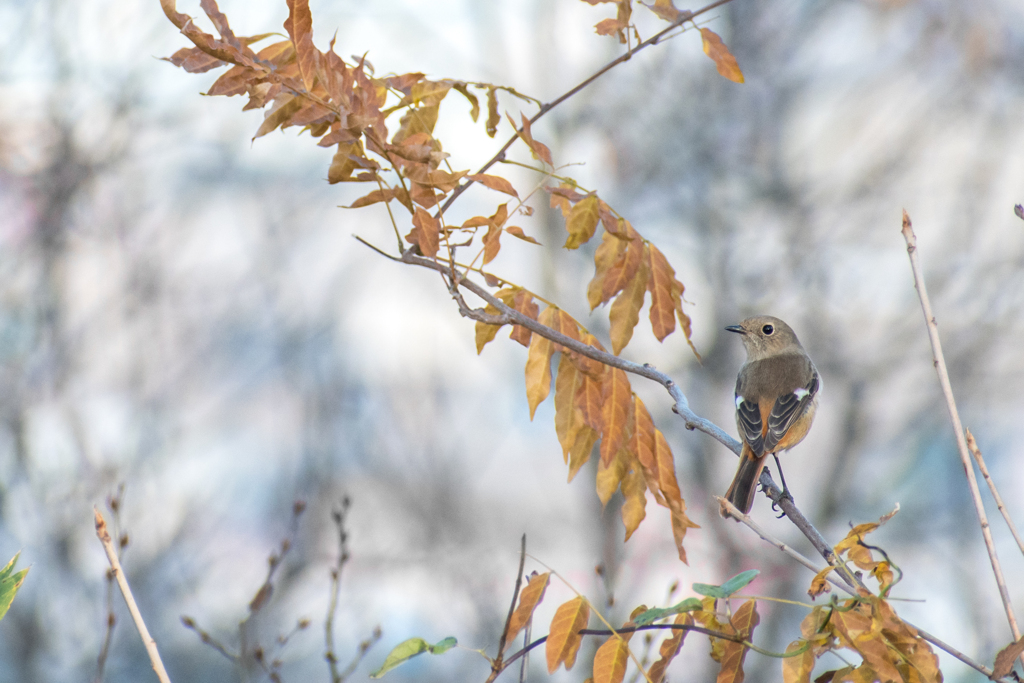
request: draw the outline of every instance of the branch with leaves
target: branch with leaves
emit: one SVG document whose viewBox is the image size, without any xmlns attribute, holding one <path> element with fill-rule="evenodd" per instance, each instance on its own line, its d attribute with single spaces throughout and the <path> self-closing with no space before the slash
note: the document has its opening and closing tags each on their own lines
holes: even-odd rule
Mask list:
<svg viewBox="0 0 1024 683">
<path fill-rule="evenodd" d="M 615 37 L 627 50 L 577 85 L 547 103 L 504 85 L 428 78 L 419 72 L 378 76 L 365 56 L 348 63 L 335 52 L 333 38 L 326 52 L 315 47 L 308 0 L 288 0 L 287 38 L 256 51 L 251 47 L 273 34 L 236 37 L 214 0 L 199 3 L 220 37 L 204 32 L 170 0 L 160 0 L 166 15 L 195 46 L 177 52 L 168 60 L 194 74 L 229 66 L 206 94 L 249 97 L 243 108 L 268 110 L 254 137 L 295 126 L 335 152 L 327 174 L 329 183 L 369 183 L 372 188 L 346 208 L 385 205 L 398 248 L 393 252 L 371 247 L 396 262 L 436 271 L 463 316 L 474 320 L 478 353 L 508 325 L 511 339 L 526 347 L 526 393 L 531 414 L 553 392 L 556 433 L 571 480 L 596 453 L 596 490 L 603 504 L 620 490 L 626 540 L 646 516 L 647 495 L 669 510 L 677 555 L 686 563 L 685 535 L 695 524 L 688 518 L 669 444 L 629 382 L 632 374 L 665 386 L 687 429 L 702 431 L 739 455 L 740 444 L 714 423 L 697 415 L 673 380 L 649 365 L 626 361 L 618 355 L 629 344 L 647 304 L 652 334 L 661 342 L 679 328 L 692 350 L 690 319 L 684 308 L 684 286 L 663 252 L 598 195 L 562 173 L 550 149 L 532 129 L 544 115 L 638 52 L 692 28 L 698 28 L 704 50 L 723 77 L 742 84 L 741 68 L 720 37 L 695 19 L 729 0 L 719 0 L 695 11 L 678 10 L 670 0 L 644 5 L 668 26 L 644 40 L 632 20 L 633 0 L 583 0 L 592 5 L 613 4 L 617 14 L 596 24 L 597 34 Z M 989 671 L 898 618 L 886 600 L 895 581 L 888 556 L 878 561 L 862 537 L 871 530 L 861 524 L 834 549 L 764 472 L 760 480 L 766 492 L 829 564 L 812 582 L 811 597 L 821 595 L 830 581 L 852 593 L 850 599 L 812 608 L 802 628 L 803 637 L 783 655 L 786 681 L 805 681 L 820 654 L 843 647 L 856 650 L 864 662 L 831 673 L 834 680 L 849 677 L 931 681 L 941 679 L 929 640 L 990 675 Z M 573 251 L 601 235 L 594 256 L 595 272 L 585 291 L 591 310 L 608 304 L 610 353 L 588 329 L 554 303 L 492 272 L 505 235 L 538 244 L 516 221 L 533 215 L 533 191 L 524 197 L 506 177 L 490 172 L 501 163 L 535 170 L 552 209 L 560 210 L 567 234 L 564 247 Z M 712 636 L 712 655 L 730 675 L 742 675 L 742 662 L 758 619 L 753 598 L 723 621 L 715 603 L 733 595 L 722 584 L 713 595 L 656 619 L 674 616 L 676 633 L 662 645 L 662 658 L 643 675 L 658 681 L 689 629 Z M 549 635 L 505 659 L 505 646 L 528 624 L 551 575 L 535 575 L 516 597 L 492 669 L 491 680 L 540 642 L 547 642 L 548 670 L 573 663 L 589 616 L 589 603 L 581 596 L 559 607 Z M 506 120 L 513 132 L 492 158 L 473 174 L 453 161 L 434 132 L 443 105 L 453 91 L 470 103 L 470 118 L 477 123 L 486 104 L 485 132 L 493 138 Z M 595 680 L 620 680 L 629 656 L 628 637 L 650 610 L 637 610 L 624 629 L 616 629 L 595 657 Z M 487 215 L 456 216 L 456 200 L 475 185 L 508 197 Z M 441 654 L 455 645 L 454 638 L 431 644 L 417 637 L 402 644 L 388 659 L 394 664 L 422 652 Z M 501 113 L 501 101 L 510 96 L 537 108 L 533 115 Z M 870 593 L 848 562 L 879 580 L 879 592 Z M 466 302 L 466 291 L 483 301 L 482 309 Z M 331 678 L 340 677 L 332 659 Z"/>
</svg>

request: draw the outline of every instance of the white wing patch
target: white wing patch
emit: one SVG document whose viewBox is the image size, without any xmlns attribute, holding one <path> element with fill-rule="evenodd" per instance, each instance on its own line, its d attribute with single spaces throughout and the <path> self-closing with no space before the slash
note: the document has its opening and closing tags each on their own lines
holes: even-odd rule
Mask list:
<svg viewBox="0 0 1024 683">
<path fill-rule="evenodd" d="M 797 400 L 801 400 L 810 393 L 807 389 L 803 388 L 799 388 L 793 391 L 793 393 L 796 396 Z"/>
<path fill-rule="evenodd" d="M 742 396 L 736 395 L 735 400 L 736 409 L 739 410 L 744 400 Z"/>
</svg>

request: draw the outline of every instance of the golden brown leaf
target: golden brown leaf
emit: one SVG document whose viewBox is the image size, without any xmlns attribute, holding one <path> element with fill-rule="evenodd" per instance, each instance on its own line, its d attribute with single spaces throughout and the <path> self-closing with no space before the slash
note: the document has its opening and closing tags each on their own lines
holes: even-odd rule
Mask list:
<svg viewBox="0 0 1024 683">
<path fill-rule="evenodd" d="M 495 86 L 488 86 L 487 93 L 488 117 L 485 123 L 487 135 L 493 139 L 497 131 L 497 126 L 500 121 L 500 115 L 498 111 L 498 105 Z"/>
<path fill-rule="evenodd" d="M 578 432 L 583 423 L 582 417 L 578 412 L 575 405 L 575 399 L 577 384 L 579 380 L 579 370 L 571 361 L 568 354 L 561 354 L 555 382 L 555 423 L 556 433 L 563 450 L 563 458 L 567 463 L 570 450 L 575 443 Z"/>
<path fill-rule="evenodd" d="M 554 349 L 552 342 L 538 334 L 534 333 L 530 344 L 528 357 L 525 370 L 526 380 L 526 390 L 530 411 L 530 418 L 533 419 L 537 407 L 547 396 L 549 392 L 551 379 L 550 366 L 551 357 Z M 550 307 L 543 312 L 542 319 L 551 311 Z"/>
<path fill-rule="evenodd" d="M 741 643 L 726 640 L 724 644 L 721 661 L 721 669 L 717 678 L 717 683 L 741 683 L 744 679 L 743 662 L 749 648 Z M 736 611 L 731 620 L 731 624 L 735 633 L 749 642 L 754 629 L 759 622 L 759 616 L 756 610 L 756 601 L 750 598 Z"/>
<path fill-rule="evenodd" d="M 595 379 L 583 372 L 580 377 L 576 397 L 576 404 L 586 424 L 599 433 L 603 431 L 602 412 L 603 382 Z"/>
<path fill-rule="evenodd" d="M 412 206 L 407 193 L 403 188 L 385 188 L 372 191 L 366 195 L 357 199 L 349 206 L 344 208 L 359 208 L 381 202 L 388 202 L 395 198 L 412 211 Z"/>
<path fill-rule="evenodd" d="M 609 271 L 629 246 L 630 241 L 618 238 L 612 233 L 606 230 L 602 236 L 602 241 L 595 251 L 595 274 L 588 286 L 588 302 L 592 310 L 602 303 L 609 299 L 604 297 L 605 280 Z"/>
<path fill-rule="evenodd" d="M 486 265 L 492 261 L 497 255 L 500 249 L 500 238 L 502 231 L 500 227 L 494 224 L 491 224 L 483 240 L 484 244 L 483 264 Z"/>
<path fill-rule="evenodd" d="M 475 327 L 475 339 L 478 355 L 482 352 L 483 347 L 488 343 L 494 339 L 501 326 L 489 324 L 477 321 Z M 485 309 L 486 313 L 497 314 L 498 310 L 489 305 L 490 310 Z"/>
<path fill-rule="evenodd" d="M 232 96 L 242 94 L 246 92 L 250 80 L 260 77 L 258 73 L 252 69 L 242 66 L 234 66 L 218 78 L 206 93 L 207 96 Z"/>
<path fill-rule="evenodd" d="M 225 65 L 227 62 L 210 55 L 198 47 L 184 48 L 177 50 L 171 57 L 163 59 L 181 68 L 190 73 L 202 73 Z"/>
<path fill-rule="evenodd" d="M 574 665 L 582 639 L 578 631 L 585 628 L 589 620 L 590 608 L 589 603 L 582 597 L 578 597 L 559 606 L 550 625 L 548 638 L 545 644 L 546 656 L 546 662 L 549 673 L 554 673 L 559 666 L 564 664 L 567 671 Z"/>
<path fill-rule="evenodd" d="M 664 675 L 667 668 L 679 651 L 687 634 L 687 630 L 672 630 L 672 635 L 663 641 L 659 649 L 660 658 L 652 664 L 647 674 L 652 683 L 661 683 L 664 679 Z M 674 623 L 678 625 L 693 625 L 693 618 L 687 613 L 676 614 Z"/>
<path fill-rule="evenodd" d="M 480 106 L 478 98 L 469 90 L 466 83 L 462 82 L 455 82 L 452 87 L 454 89 L 465 97 L 471 103 L 471 110 L 470 115 L 473 122 L 477 122 L 480 111 Z"/>
<path fill-rule="evenodd" d="M 691 319 L 684 312 L 682 306 L 682 295 L 684 291 L 684 287 L 682 283 L 677 280 L 673 283 L 672 295 L 677 317 L 688 344 L 699 361 L 702 359 L 692 341 L 692 330 Z"/>
<path fill-rule="evenodd" d="M 813 599 L 832 589 L 827 581 L 827 577 L 835 568 L 830 565 L 817 573 L 812 581 L 808 592 L 809 596 Z"/>
<path fill-rule="evenodd" d="M 599 217 L 598 210 L 600 201 L 596 195 L 590 195 L 577 203 L 570 212 L 566 220 L 566 226 L 569 236 L 564 246 L 569 249 L 575 249 L 590 240 L 596 229 Z"/>
<path fill-rule="evenodd" d="M 622 480 L 621 487 L 624 499 L 621 510 L 621 514 L 626 532 L 624 541 L 628 541 L 632 534 L 646 516 L 646 494 L 647 488 L 645 484 L 643 474 L 639 466 L 634 461 L 633 469 L 628 472 Z"/>
<path fill-rule="evenodd" d="M 687 558 L 683 543 L 688 528 L 698 528 L 700 527 L 686 516 L 686 505 L 682 497 L 676 480 L 673 456 L 664 436 L 659 430 L 655 429 L 655 455 L 658 463 L 659 477 L 659 487 L 664 497 L 671 514 L 671 520 L 674 540 L 680 560 L 687 564 Z"/>
<path fill-rule="evenodd" d="M 303 106 L 303 101 L 299 97 L 292 95 L 285 95 L 275 101 L 273 106 L 266 114 L 264 120 L 254 136 L 253 139 L 261 137 L 271 132 L 279 127 L 287 125 L 289 119 Z"/>
<path fill-rule="evenodd" d="M 541 245 L 536 239 L 526 235 L 520 227 L 516 226 L 509 226 L 504 228 L 505 232 L 514 236 L 521 240 L 537 245 Z"/>
<path fill-rule="evenodd" d="M 284 26 L 296 49 L 300 74 L 307 91 L 311 91 L 320 65 L 320 54 L 313 44 L 312 37 L 312 19 L 308 0 L 287 0 L 289 15 L 285 22 Z"/>
<path fill-rule="evenodd" d="M 639 464 L 647 487 L 660 505 L 668 507 L 660 488 L 658 466 L 655 453 L 655 430 L 651 416 L 640 398 L 634 394 L 633 399 L 634 420 L 633 429 L 630 440 L 629 449 Z"/>
<path fill-rule="evenodd" d="M 628 636 L 633 634 L 622 634 L 622 636 L 614 635 L 610 637 L 600 646 L 595 654 L 593 664 L 593 683 L 620 683 L 624 678 L 627 664 L 629 660 Z"/>
<path fill-rule="evenodd" d="M 526 587 L 522 589 L 519 599 L 519 604 L 511 616 L 505 636 L 505 643 L 510 643 L 532 617 L 534 611 L 542 599 L 550 578 L 550 572 L 533 576 L 529 581 Z"/>
<path fill-rule="evenodd" d="M 681 13 L 674 5 L 673 0 L 656 0 L 654 4 L 642 3 L 660 18 L 667 21 L 672 22 L 676 21 L 679 17 Z"/>
<path fill-rule="evenodd" d="M 417 207 L 412 220 L 415 227 L 406 237 L 409 242 L 418 245 L 423 255 L 429 258 L 435 258 L 439 248 L 440 223 L 424 209 Z"/>
<path fill-rule="evenodd" d="M 815 662 L 814 654 L 806 641 L 798 640 L 789 644 L 786 650 L 787 654 L 792 653 L 804 648 L 803 653 L 782 659 L 782 665 L 783 683 L 810 683 L 810 676 L 813 670 Z"/>
<path fill-rule="evenodd" d="M 637 239 L 626 239 L 627 249 L 621 253 L 609 269 L 605 279 L 601 296 L 601 301 L 607 301 L 628 286 L 632 280 L 644 265 L 644 244 L 638 235 Z M 625 223 L 628 230 L 634 232 L 629 224 Z"/>
<path fill-rule="evenodd" d="M 599 460 L 596 478 L 596 491 L 601 502 L 604 507 L 619 487 L 628 470 L 628 457 L 615 457 L 607 464 Z"/>
<path fill-rule="evenodd" d="M 538 321 L 539 306 L 534 302 L 533 297 L 527 290 L 517 287 L 510 290 L 514 293 L 504 302 L 509 306 L 525 316 Z M 514 325 L 509 338 L 526 347 L 530 346 L 533 333 L 527 328 L 520 325 Z M 550 311 L 546 309 L 545 313 L 540 322 L 549 327 L 555 316 L 555 311 Z"/>
<path fill-rule="evenodd" d="M 719 36 L 709 29 L 700 28 L 704 52 L 715 62 L 718 73 L 727 79 L 737 83 L 744 83 L 744 77 L 735 58 L 721 40 Z"/>
<path fill-rule="evenodd" d="M 365 158 L 365 154 L 361 140 L 354 140 L 350 142 L 343 142 L 338 144 L 338 149 L 333 158 L 328 173 L 328 180 L 330 184 L 341 182 L 353 181 L 352 174 L 360 166 L 355 160 L 361 157 Z"/>
<path fill-rule="evenodd" d="M 602 437 L 601 452 L 602 463 L 607 464 L 617 455 L 620 449 L 628 439 L 632 425 L 632 391 L 627 375 L 622 369 L 612 368 L 606 372 L 605 379 L 602 383 L 601 412 Z"/>
<path fill-rule="evenodd" d="M 639 321 L 639 317 L 646 293 L 649 276 L 648 272 L 640 261 L 640 266 L 635 274 L 613 303 L 609 312 L 610 332 L 613 353 L 618 355 L 631 339 L 634 330 Z"/>
<path fill-rule="evenodd" d="M 489 188 L 518 198 L 519 196 L 516 190 L 508 180 L 499 176 L 484 174 L 473 174 L 465 176 L 469 179 L 480 183 Z"/>
<path fill-rule="evenodd" d="M 902 678 L 893 661 L 894 656 L 883 635 L 880 624 L 876 624 L 865 603 L 863 603 L 846 611 L 834 610 L 831 621 L 834 625 L 843 645 L 858 652 L 869 666 L 884 680 L 900 681 Z"/>
<path fill-rule="evenodd" d="M 568 482 L 571 482 L 579 471 L 589 460 L 599 436 L 598 432 L 584 423 L 580 427 L 577 433 L 576 439 L 569 453 L 569 467 Z"/>
<path fill-rule="evenodd" d="M 531 121 L 523 114 L 521 114 L 522 125 L 517 131 L 518 135 L 529 147 L 534 158 L 543 161 L 549 166 L 553 166 L 553 162 L 549 148 L 544 144 L 534 139 L 532 135 L 531 126 Z M 514 121 L 509 117 L 510 122 L 515 130 L 516 128 Z"/>
<path fill-rule="evenodd" d="M 650 317 L 653 333 L 660 342 L 675 329 L 675 307 L 672 294 L 673 290 L 674 272 L 664 255 L 652 244 L 646 244 L 644 254 L 646 265 L 649 270 L 648 290 L 651 294 Z"/>
</svg>

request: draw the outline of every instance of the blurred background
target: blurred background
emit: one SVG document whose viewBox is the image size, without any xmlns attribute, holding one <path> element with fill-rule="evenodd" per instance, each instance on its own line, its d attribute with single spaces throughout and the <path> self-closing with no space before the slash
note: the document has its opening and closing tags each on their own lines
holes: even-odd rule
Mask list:
<svg viewBox="0 0 1024 683">
<path fill-rule="evenodd" d="M 124 552 L 125 569 L 174 681 L 267 680 L 251 653 L 258 642 L 284 680 L 328 681 L 324 629 L 340 536 L 331 515 L 348 495 L 346 552 L 334 631 L 343 667 L 378 625 L 384 634 L 352 676 L 362 681 L 402 639 L 456 636 L 464 647 L 494 651 L 512 592 L 521 535 L 527 533 L 528 571 L 548 564 L 621 623 L 636 604 L 664 605 L 690 595 L 691 582 L 719 583 L 743 569 L 762 570 L 750 592 L 805 600 L 811 575 L 739 525 L 720 521 L 712 496 L 726 490 L 737 461 L 716 441 L 683 429 L 662 389 L 632 380 L 675 451 L 679 481 L 698 529 L 687 536 L 688 567 L 675 558 L 667 514 L 650 504 L 646 521 L 626 546 L 615 500 L 603 511 L 593 490 L 593 464 L 567 485 L 549 399 L 530 423 L 522 384 L 526 350 L 501 335 L 477 357 L 472 323 L 461 318 L 437 277 L 375 256 L 351 235 L 394 249 L 385 209 L 341 210 L 367 189 L 326 183 L 331 154 L 290 130 L 251 142 L 263 113 L 241 111 L 242 99 L 200 97 L 220 72 L 192 76 L 159 59 L 189 44 L 151 3 L 6 0 L 0 14 L 0 560 L 20 552 L 29 576 L 0 628 L 0 681 L 146 680 L 151 669 L 119 595 L 110 596 L 90 510 L 124 487 L 117 519 L 131 541 Z M 542 120 L 533 130 L 583 186 L 596 190 L 666 253 L 687 289 L 700 365 L 677 333 L 658 344 L 644 318 L 624 356 L 669 371 L 685 389 L 695 410 L 733 432 L 732 390 L 743 349 L 722 328 L 756 312 L 778 315 L 793 326 L 824 376 L 816 428 L 785 460 L 795 501 L 831 541 L 901 505 L 901 512 L 872 538 L 906 574 L 894 592 L 901 615 L 984 663 L 1010 640 L 939 390 L 900 231 L 901 208 L 912 217 L 962 419 L 973 431 L 1014 518 L 1021 521 L 1024 459 L 1016 439 L 1024 412 L 1024 224 L 1012 211 L 1024 198 L 1024 6 L 1014 1 L 871 0 L 840 2 L 736 0 L 702 19 L 729 44 L 747 78 L 743 86 L 721 79 L 693 30 L 639 54 Z M 547 102 L 623 50 L 591 27 L 614 10 L 573 0 L 507 0 L 503 2 L 382 0 L 375 2 L 312 2 L 315 42 L 322 50 L 336 31 L 339 55 L 366 55 L 379 75 L 422 70 L 432 77 L 507 84 Z M 585 285 L 593 273 L 592 251 L 565 252 L 563 222 L 541 196 L 524 228 L 545 246 L 507 241 L 493 269 L 563 306 L 597 334 L 607 334 L 607 311 L 586 312 Z M 478 168 L 511 132 L 506 123 L 492 141 L 454 93 L 444 104 L 438 132 L 455 168 Z M 489 667 L 477 654 L 464 650 L 416 660 L 388 675 L 390 680 L 484 680 Z M 180 623 L 185 614 L 233 653 L 271 555 L 287 537 L 292 546 L 275 574 L 275 592 L 245 625 L 246 657 L 234 664 Z M 288 11 L 282 0 L 222 0 L 238 36 L 280 30 Z M 797 636 L 803 608 L 765 605 L 756 641 L 776 652 Z M 674 680 L 707 680 L 714 670 L 705 640 L 691 636 L 668 675 Z M 1024 608 L 1023 561 L 1000 520 L 992 521 L 1012 597 Z M 807 555 L 814 552 L 759 496 L 754 517 Z M 572 591 L 555 581 L 536 617 L 535 636 Z M 746 668 L 751 681 L 779 680 L 779 661 L 750 654 Z M 455 206 L 467 216 L 494 208 L 497 195 L 477 188 Z M 979 675 L 942 654 L 946 681 L 977 680 Z M 663 26 L 638 4 L 634 15 L 643 38 Z M 515 168 L 500 168 L 524 193 L 541 180 Z M 100 670 L 110 605 L 118 620 Z M 534 112 L 520 100 L 502 98 L 502 110 Z M 591 674 L 581 666 L 553 680 L 581 681 Z M 815 674 L 844 665 L 835 657 L 821 660 Z M 541 657 L 533 657 L 532 678 L 545 679 Z M 181 1 L 179 10 L 199 17 L 199 3 Z"/>
</svg>

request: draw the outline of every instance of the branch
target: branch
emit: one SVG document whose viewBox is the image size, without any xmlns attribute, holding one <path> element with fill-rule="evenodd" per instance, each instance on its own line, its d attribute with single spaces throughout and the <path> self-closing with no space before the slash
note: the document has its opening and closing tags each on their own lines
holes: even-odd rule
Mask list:
<svg viewBox="0 0 1024 683">
<path fill-rule="evenodd" d="M 981 495 L 972 464 L 968 446 L 953 394 L 938 333 L 936 320 L 933 314 L 920 266 L 916 243 L 916 239 L 909 215 L 903 210 L 902 233 L 905 239 L 916 287 L 920 299 L 933 354 L 933 359 L 954 431 L 960 456 L 992 568 L 1014 640 L 1021 637 L 994 544 Z M 1024 665 L 1024 653 L 1020 659 Z"/>
<path fill-rule="evenodd" d="M 699 416 L 692 411 L 685 395 L 669 376 L 650 365 L 632 362 L 578 341 L 540 323 L 503 303 L 474 281 L 460 277 L 446 265 L 417 255 L 410 249 L 401 255 L 400 262 L 432 269 L 445 276 L 451 292 L 459 307 L 460 314 L 477 321 L 495 325 L 518 324 L 539 335 L 598 362 L 654 381 L 664 386 L 674 401 L 672 410 L 682 418 L 686 429 L 700 431 L 714 438 L 738 456 L 741 449 L 741 444 L 713 422 Z M 838 561 L 831 546 L 795 505 L 791 498 L 783 497 L 782 490 L 776 486 L 769 472 L 765 468 L 759 480 L 767 496 L 779 506 L 827 562 L 835 567 Z M 459 286 L 464 287 L 498 310 L 496 316 L 468 306 L 458 291 Z"/>
<path fill-rule="evenodd" d="M 633 55 L 650 46 L 658 44 L 665 36 L 683 24 L 694 19 L 698 16 L 729 2 L 731 0 L 717 0 L 693 12 L 684 11 L 667 27 L 605 65 L 571 89 L 550 102 L 542 105 L 537 113 L 529 121 L 531 126 L 546 114 L 560 104 L 585 88 L 614 67 L 631 59 Z M 517 140 L 522 129 L 516 129 L 515 133 L 500 149 L 497 153 L 475 173 L 484 173 L 496 163 L 503 160 L 507 151 Z M 469 180 L 455 189 L 452 194 L 439 209 L 438 216 L 444 213 L 461 194 L 476 181 Z"/>
<path fill-rule="evenodd" d="M 155 641 L 150 634 L 140 613 L 127 581 L 125 577 L 105 521 L 98 508 L 94 507 L 94 514 L 96 533 L 103 546 L 114 574 L 133 620 L 149 656 L 154 670 L 161 683 L 170 683 L 170 679 L 160 657 Z"/>
<path fill-rule="evenodd" d="M 1011 533 L 1022 553 L 1024 553 L 1024 542 L 1018 532 L 1015 525 L 1006 508 L 996 486 L 989 473 L 981 452 L 971 431 L 967 428 L 966 433 L 966 439 L 968 447 L 977 463 L 980 470 L 988 485 L 999 510 L 1005 521 Z"/>
</svg>

